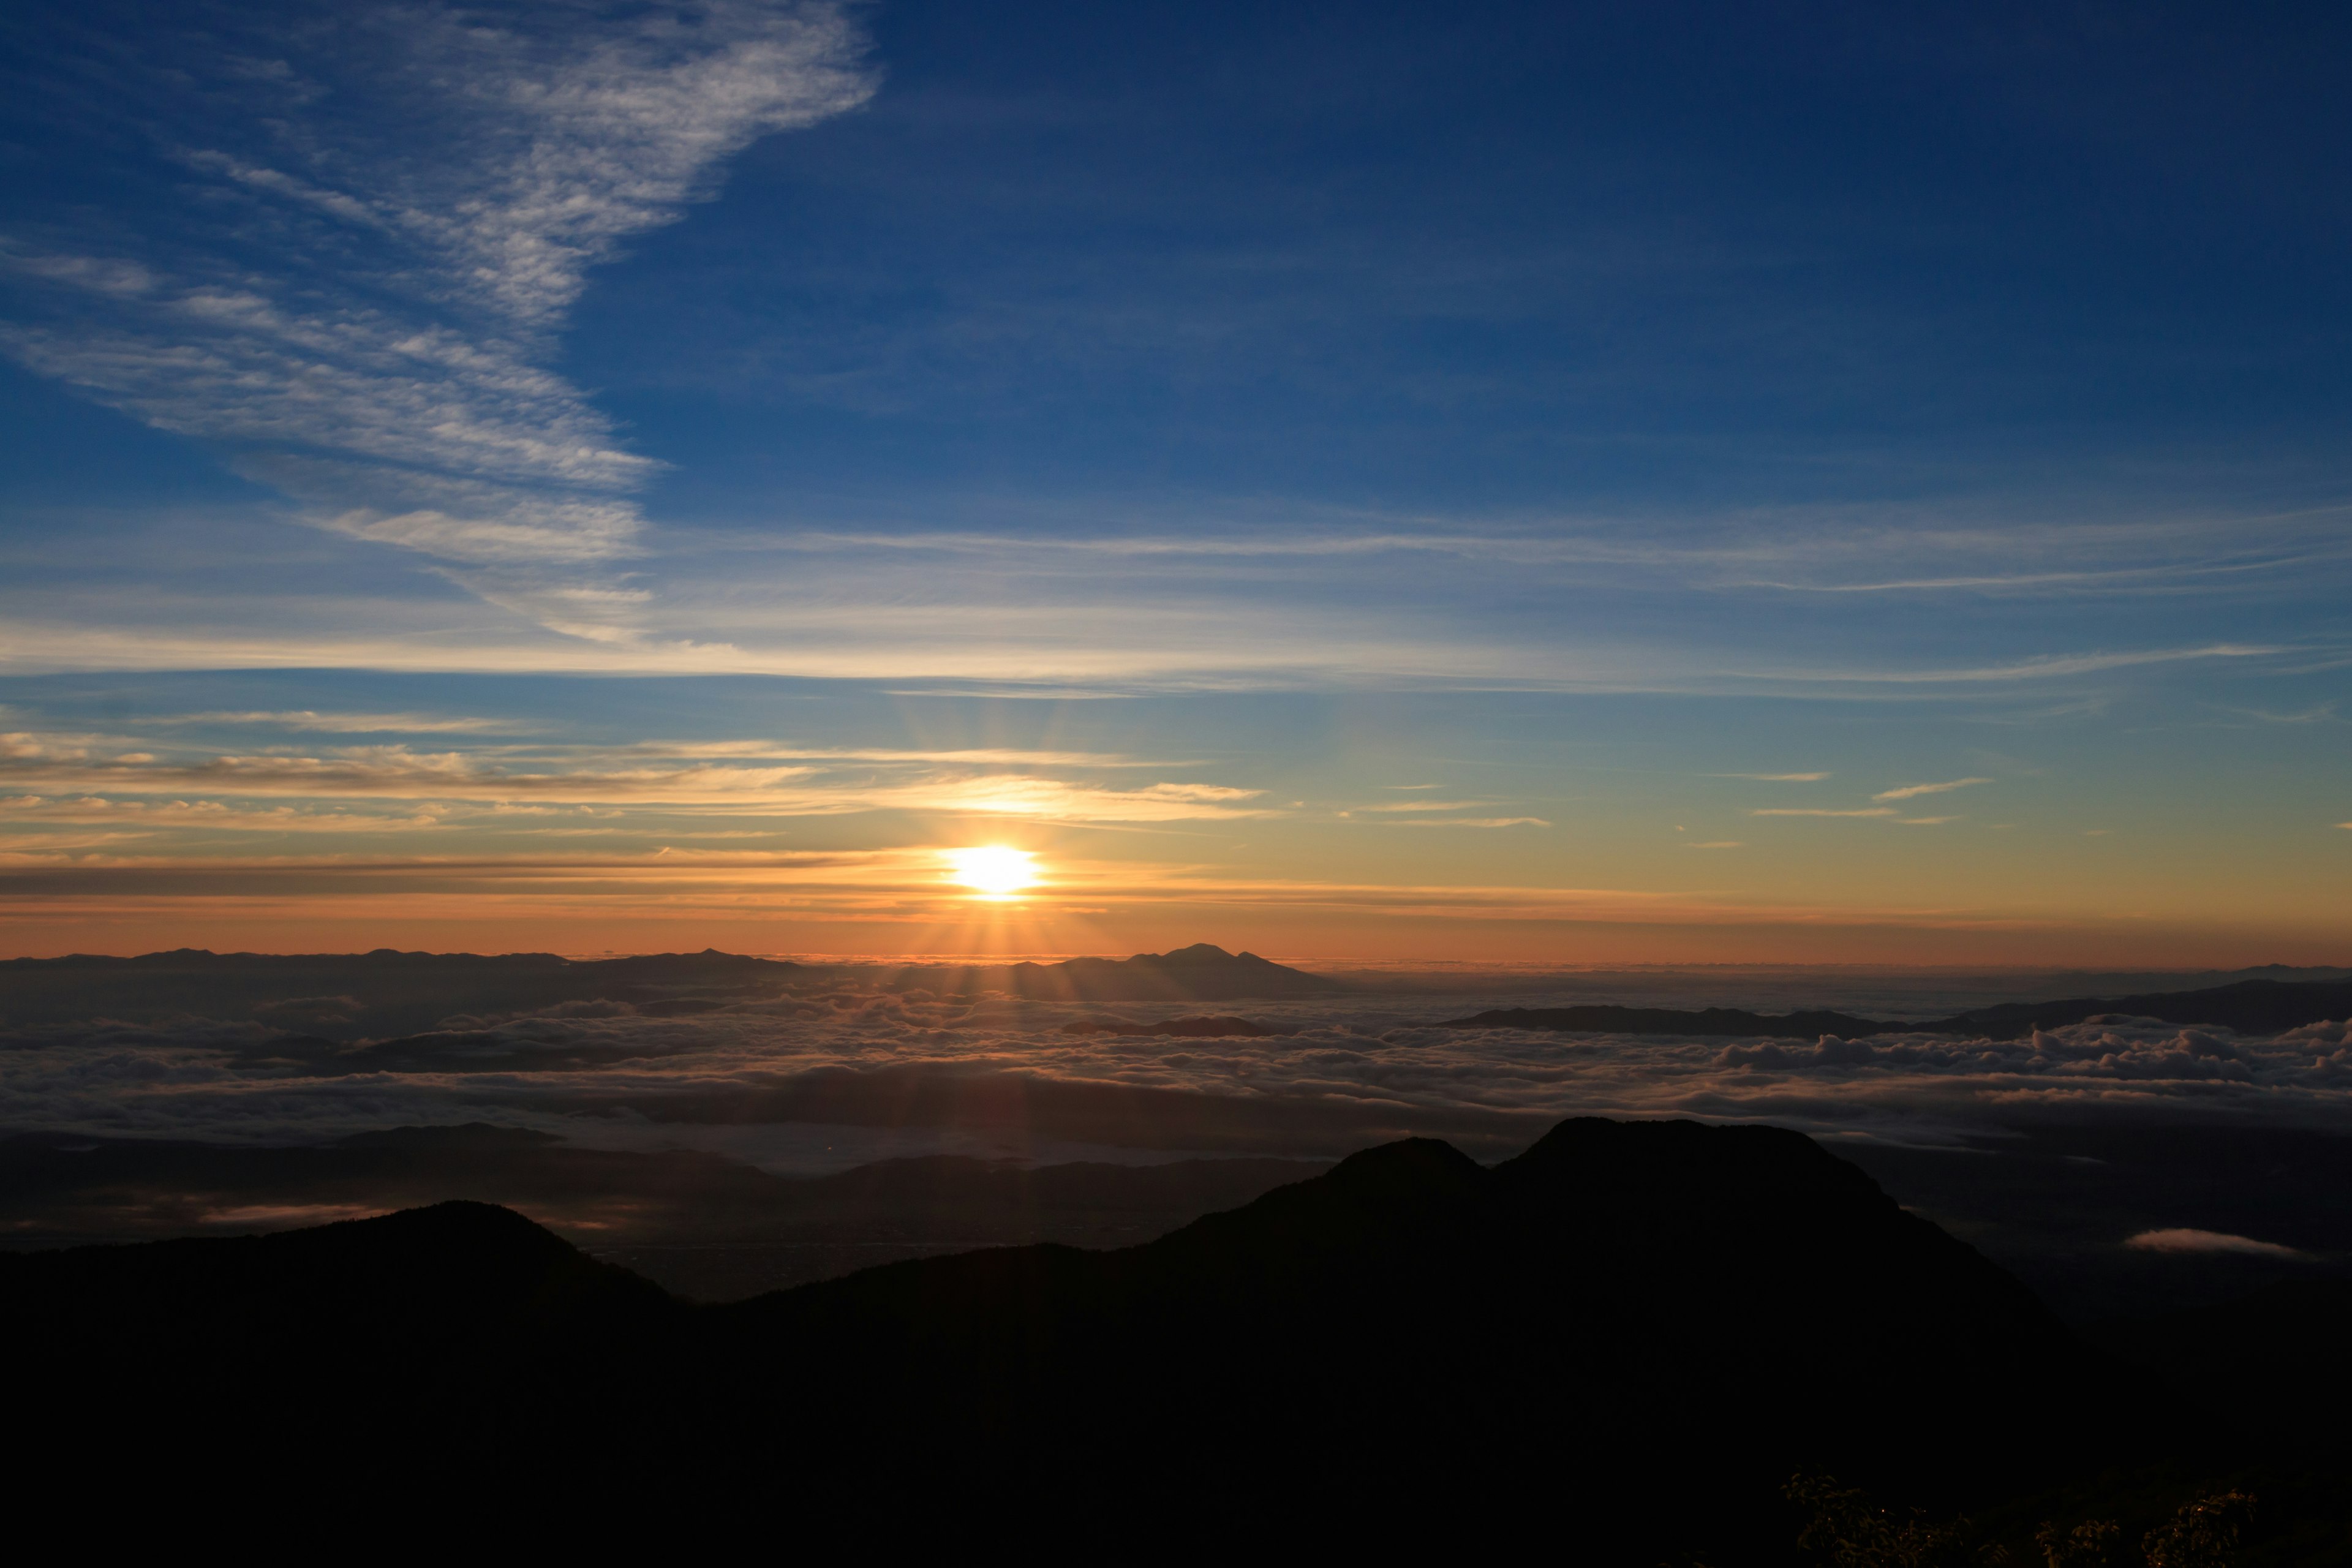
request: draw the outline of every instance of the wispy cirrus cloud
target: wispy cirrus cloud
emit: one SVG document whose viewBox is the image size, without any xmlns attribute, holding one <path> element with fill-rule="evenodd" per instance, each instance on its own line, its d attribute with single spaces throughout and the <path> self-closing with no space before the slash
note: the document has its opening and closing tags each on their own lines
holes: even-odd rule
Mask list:
<svg viewBox="0 0 2352 1568">
<path fill-rule="evenodd" d="M 1698 586 L 1803 594 L 1973 593 L 1981 595 L 2189 591 L 2229 577 L 2279 573 L 2345 559 L 2338 506 L 2283 514 L 2194 516 L 2126 525 L 1979 525 L 1962 521 L 1791 506 L 1706 520 L 1663 535 L 1653 519 L 1597 514 L 1482 519 L 1325 511 L 1206 528 L 1148 526 L 1109 533 L 1070 529 L 1020 534 L 981 529 L 810 528 L 703 536 L 707 548 L 828 555 L 951 555 L 990 560 L 1013 551 L 1048 569 L 1055 558 L 1254 562 L 1419 555 L 1532 567 L 1659 574 Z M 2050 563 L 2038 571 L 1992 568 L 2033 554 Z M 2252 533 L 2272 541 L 2268 549 L 2220 548 Z M 1916 567 L 1900 577 L 1884 575 L 1890 558 Z"/>
<path fill-rule="evenodd" d="M 302 12 L 191 5 L 137 47 L 107 51 L 126 64 L 111 85 L 142 109 L 134 123 L 173 123 L 159 150 L 180 163 L 191 190 L 143 224 L 5 238 L 0 258 L 25 306 L 0 332 L 0 349 L 154 426 L 214 445 L 239 471 L 284 491 L 313 525 L 425 554 L 451 580 L 549 628 L 599 642 L 632 641 L 643 591 L 582 571 L 629 554 L 642 521 L 631 494 L 656 465 L 621 447 L 610 421 L 549 364 L 555 332 L 595 263 L 707 193 L 719 163 L 759 136 L 847 111 L 873 90 L 859 32 L 836 5 L 744 0 L 626 10 L 559 0 L 525 8 L 383 4 Z"/>
<path fill-rule="evenodd" d="M 665 756 L 681 757 L 961 765 L 1041 766 L 1106 768 L 1174 768 L 1196 765 L 1192 763 L 1142 758 L 1121 753 L 1018 748 L 969 748 L 927 749 L 811 746 L 786 742 L 749 740 L 720 742 L 647 742 L 627 750 Z"/>
<path fill-rule="evenodd" d="M 1353 808 L 1363 812 L 1386 814 L 1454 812 L 1490 806 L 1498 803 L 1481 800 L 1444 800 L 1416 799 L 1407 801 L 1381 803 Z"/>
<path fill-rule="evenodd" d="M 2279 645 L 2221 643 L 2188 647 L 2054 655 L 2000 664 L 1933 668 L 1833 670 L 1754 672 L 1753 679 L 1826 684 L 1926 685 L 1990 683 L 2045 679 L 2145 666 L 2218 659 L 2247 659 L 2278 656 L 2294 650 Z"/>
<path fill-rule="evenodd" d="M 233 806 L 219 801 L 116 799 L 94 796 L 58 798 L 30 795 L 0 799 L 0 821 L 109 825 L 136 830 L 192 829 L 239 832 L 370 833 L 439 828 L 448 825 L 445 815 L 422 810 L 403 816 L 330 810 L 304 810 L 290 806 L 259 808 Z M 53 847 L 65 847 L 63 839 L 45 840 Z"/>
<path fill-rule="evenodd" d="M 499 746 L 425 752 L 397 742 L 300 752 L 154 753 L 128 750 L 104 735 L 17 731 L 0 736 L 0 779 L 22 790 L 28 809 L 47 795 L 74 792 L 88 797 L 194 794 L 223 796 L 691 807 L 730 814 L 837 816 L 882 811 L 1018 817 L 1045 821 L 1139 823 L 1252 818 L 1283 814 L 1255 788 L 1181 780 L 1118 785 L 1002 768 L 1101 767 L 1093 753 L 987 749 L 940 751 L 779 748 L 772 742 L 644 743 L 606 748 Z M 1157 765 L 1120 757 L 1109 766 Z M 772 765 L 780 758 L 803 756 L 813 760 Z M 205 826 L 199 814 L 176 826 Z"/>
<path fill-rule="evenodd" d="M 513 721 L 477 717 L 454 717 L 418 713 L 322 712 L 304 710 L 283 711 L 215 711 L 162 716 L 143 721 L 150 723 L 270 726 L 292 731 L 326 733 L 526 733 L 534 727 Z"/>
<path fill-rule="evenodd" d="M 1884 818 L 1895 816 L 1897 813 L 1894 807 L 1879 806 L 1861 808 L 1755 808 L 1748 813 L 1751 816 L 1764 817 Z"/>
<path fill-rule="evenodd" d="M 1379 803 L 1339 811 L 1342 819 L 1364 814 L 1384 826 L 1496 828 L 1552 826 L 1550 820 L 1532 816 L 1465 816 L 1454 814 L 1491 810 L 1506 803 L 1491 800 L 1452 800 L 1416 798 L 1411 800 Z M 1417 790 L 1427 786 L 1387 786 L 1402 790 Z"/>
<path fill-rule="evenodd" d="M 1896 801 L 1945 793 L 1995 782 L 1987 777 L 1968 777 L 1956 780 L 1906 785 L 1876 793 L 1870 798 L 1878 802 Z"/>
</svg>

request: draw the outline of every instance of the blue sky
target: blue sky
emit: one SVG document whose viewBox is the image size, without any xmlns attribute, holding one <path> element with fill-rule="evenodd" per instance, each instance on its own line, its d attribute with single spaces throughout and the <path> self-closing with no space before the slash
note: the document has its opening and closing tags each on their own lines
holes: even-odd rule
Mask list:
<svg viewBox="0 0 2352 1568">
<path fill-rule="evenodd" d="M 2345 18 L 2320 7 L 1001 5 L 22 5 L 8 16 L 0 125 L 0 728 L 10 732 L 0 847 L 17 947 L 405 945 L 1101 949 L 1205 939 L 1307 955 L 2340 962 L 2348 931 L 2347 349 Z M 1042 880 L 1017 910 L 941 889 L 940 852 L 983 841 L 1030 847 Z"/>
</svg>

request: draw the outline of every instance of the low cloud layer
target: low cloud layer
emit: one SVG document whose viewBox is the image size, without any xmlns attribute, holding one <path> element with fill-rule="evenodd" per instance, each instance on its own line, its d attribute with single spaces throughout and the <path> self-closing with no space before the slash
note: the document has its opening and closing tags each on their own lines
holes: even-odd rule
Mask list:
<svg viewBox="0 0 2352 1568">
<path fill-rule="evenodd" d="M 1185 1152 L 1331 1154 L 1403 1134 L 1440 1135 L 1487 1157 L 1510 1152 L 1568 1114 L 1758 1121 L 1883 1143 L 1947 1146 L 2046 1124 L 2110 1121 L 2352 1128 L 2352 1026 L 2332 1022 L 2257 1038 L 2124 1018 L 2042 1032 L 2019 1041 L 1899 1036 L 1798 1044 L 1432 1028 L 1433 1010 L 1409 1001 L 1245 1005 L 1234 1010 L 1297 1034 L 1206 1039 L 1064 1033 L 1064 1025 L 1103 1010 L 992 999 L 971 1005 L 923 994 L 819 989 L 661 1017 L 625 1003 L 588 1000 L 523 1016 L 455 1015 L 423 1035 L 348 1044 L 302 1035 L 337 1016 L 338 996 L 287 997 L 251 1019 L 59 1025 L 0 1032 L 0 1103 L 11 1130 L 305 1142 L 376 1127 L 479 1120 L 542 1129 L 593 1144 L 724 1147 L 786 1165 L 817 1142 L 922 1149 L 1122 1150 L 1138 1158 Z M 1118 1015 L 1149 1022 L 1176 1010 L 1123 1006 Z"/>
<path fill-rule="evenodd" d="M 2125 1246 L 2137 1250 L 2160 1253 L 2228 1255 L 2284 1259 L 2303 1257 L 2297 1249 L 2242 1236 L 2192 1228 L 2178 1227 L 2143 1231 L 2126 1239 Z"/>
</svg>

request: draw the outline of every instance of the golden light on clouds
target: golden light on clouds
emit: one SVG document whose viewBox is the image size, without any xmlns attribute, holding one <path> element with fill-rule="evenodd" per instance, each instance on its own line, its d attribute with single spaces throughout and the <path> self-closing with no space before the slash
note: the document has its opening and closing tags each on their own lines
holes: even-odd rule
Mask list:
<svg viewBox="0 0 2352 1568">
<path fill-rule="evenodd" d="M 950 867 L 950 879 L 974 890 L 982 899 L 1004 900 L 1034 885 L 1038 879 L 1032 853 L 998 845 L 947 850 L 943 855 Z"/>
</svg>

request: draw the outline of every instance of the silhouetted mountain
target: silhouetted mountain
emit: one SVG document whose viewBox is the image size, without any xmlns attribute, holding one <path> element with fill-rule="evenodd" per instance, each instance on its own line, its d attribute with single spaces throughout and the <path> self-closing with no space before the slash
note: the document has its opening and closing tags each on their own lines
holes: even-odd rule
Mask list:
<svg viewBox="0 0 2352 1568">
<path fill-rule="evenodd" d="M 1649 1561 L 1685 1546 L 1771 1563 L 1792 1533 L 1777 1486 L 1797 1464 L 1822 1465 L 1899 1496 L 1961 1503 L 2126 1457 L 2135 1413 L 2089 1354 L 2017 1283 L 1802 1137 L 1769 1129 L 1575 1121 L 1491 1171 L 1429 1139 L 1392 1143 L 1145 1245 L 1108 1253 L 1030 1246 L 891 1266 L 726 1308 L 686 1309 L 512 1216 L 459 1205 L 275 1237 L 0 1258 L 0 1332 L 40 1352 L 12 1393 L 15 1424 L 47 1437 L 20 1487 L 68 1478 L 103 1434 L 133 1429 L 170 1460 L 151 1468 L 199 1491 L 267 1474 L 276 1497 L 364 1475 L 372 1494 L 432 1503 L 422 1483 L 491 1474 L 518 1507 L 593 1506 L 597 1519 L 730 1512 L 811 1536 L 870 1528 L 971 1530 L 1000 1510 L 1109 1556 L 1236 1543 L 1424 1542 L 1569 1531 L 1580 1561 Z"/>
<path fill-rule="evenodd" d="M 58 1242 L 219 1234 L 225 1226 L 289 1226 L 459 1197 L 504 1204 L 697 1300 L 736 1299 L 894 1258 L 972 1246 L 1051 1240 L 1092 1247 L 1128 1246 L 1319 1171 L 1319 1163 L 1269 1159 L 1185 1160 L 1141 1166 L 1084 1163 L 1033 1167 L 1009 1161 L 937 1157 L 885 1161 L 824 1176 L 779 1176 L 722 1155 L 679 1151 L 643 1152 L 583 1148 L 530 1130 L 475 1125 L 368 1131 L 327 1146 L 276 1147 L 26 1134 L 0 1141 L 0 1237 Z"/>
<path fill-rule="evenodd" d="M 2062 1026 L 2105 1015 L 2149 1017 L 2170 1023 L 2224 1027 L 2245 1033 L 2273 1033 L 2309 1024 L 2352 1017 L 2352 983 L 2250 981 L 2202 990 L 2099 998 L 2076 998 L 2033 1004 L 2009 1004 L 1979 1009 L 1930 1024 L 1909 1026 L 1923 1031 L 1981 1034 L 1995 1038 L 2021 1037 L 2036 1029 Z"/>
<path fill-rule="evenodd" d="M 1236 955 L 1206 942 L 1160 954 L 1138 954 L 1124 960 L 1080 958 L 1048 965 L 1033 963 L 913 972 L 921 978 L 901 979 L 900 984 L 919 984 L 940 994 L 1006 993 L 1036 1001 L 1181 1002 L 1320 996 L 1345 991 L 1341 983 L 1285 966 L 1246 952 Z"/>
<path fill-rule="evenodd" d="M 52 1497 L 81 1496 L 84 1518 L 104 1504 L 139 1509 L 201 1505 L 208 1494 L 268 1476 L 285 1517 L 295 1517 L 364 1475 L 373 1486 L 393 1479 L 402 1510 L 433 1510 L 442 1488 L 475 1484 L 502 1447 L 542 1442 L 551 1426 L 575 1417 L 588 1390 L 656 1356 L 686 1310 L 643 1279 L 593 1260 L 509 1210 L 449 1202 L 388 1216 L 268 1236 L 0 1255 L 0 1332 L 13 1350 L 11 1422 L 20 1435 L 41 1427 L 57 1447 L 25 1467 Z"/>
<path fill-rule="evenodd" d="M 1954 1033 L 2010 1039 L 2109 1015 L 2145 1017 L 2173 1023 L 2224 1027 L 2245 1033 L 2273 1033 L 2314 1023 L 2352 1017 L 2352 983 L 2252 980 L 2205 990 L 1992 1005 L 1937 1020 L 1908 1022 L 1869 1019 L 1826 1011 L 1800 1011 L 1779 1016 L 1718 1007 L 1695 1011 L 1600 1005 L 1497 1009 L 1441 1023 L 1438 1026 L 1708 1036 L 1755 1036 L 1804 1038 L 1827 1034 L 1849 1037 L 1885 1033 Z"/>
<path fill-rule="evenodd" d="M 1823 1034 L 1868 1035 L 1900 1026 L 1829 1011 L 1800 1012 L 1776 1016 L 1719 1007 L 1693 1011 L 1604 1005 L 1580 1005 L 1558 1008 L 1512 1008 L 1489 1010 L 1468 1017 L 1442 1021 L 1440 1027 L 1488 1028 L 1709 1036 L 1755 1036 L 1811 1038 Z"/>
</svg>

